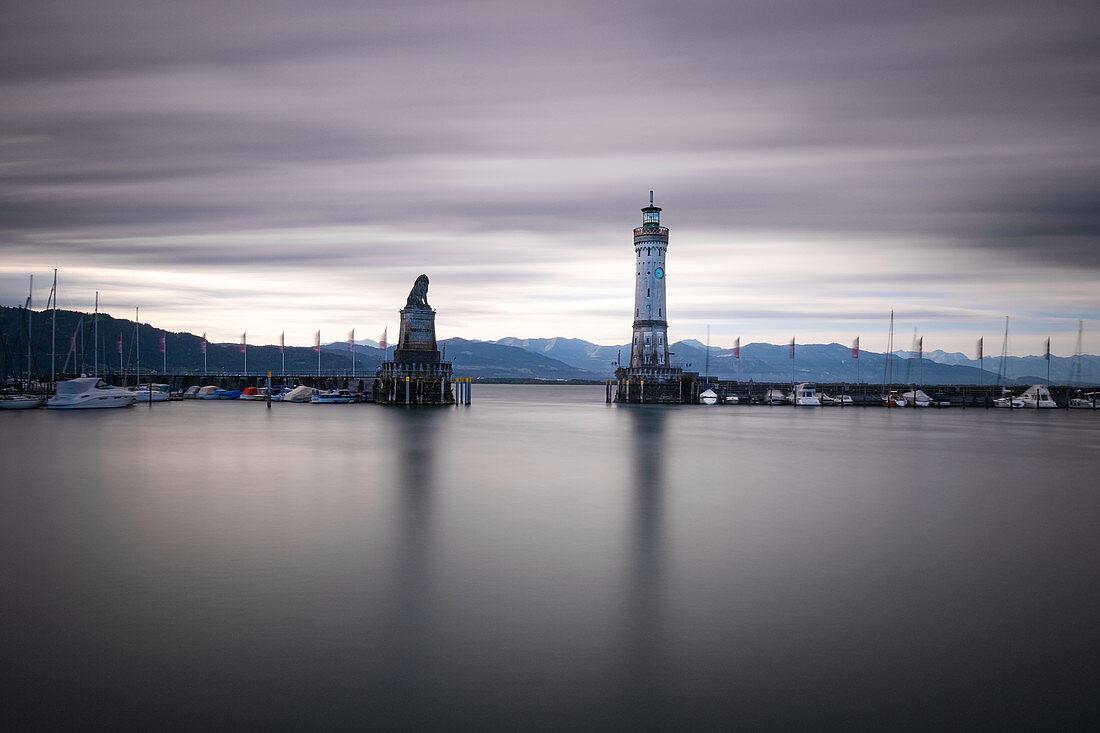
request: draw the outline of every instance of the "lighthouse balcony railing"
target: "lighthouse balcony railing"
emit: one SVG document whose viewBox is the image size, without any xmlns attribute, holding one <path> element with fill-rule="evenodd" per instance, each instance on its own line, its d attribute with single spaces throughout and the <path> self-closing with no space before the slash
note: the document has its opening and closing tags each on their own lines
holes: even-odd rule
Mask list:
<svg viewBox="0 0 1100 733">
<path fill-rule="evenodd" d="M 669 229 L 665 227 L 654 227 L 643 226 L 634 229 L 634 236 L 647 235 L 667 236 L 669 232 Z"/>
</svg>

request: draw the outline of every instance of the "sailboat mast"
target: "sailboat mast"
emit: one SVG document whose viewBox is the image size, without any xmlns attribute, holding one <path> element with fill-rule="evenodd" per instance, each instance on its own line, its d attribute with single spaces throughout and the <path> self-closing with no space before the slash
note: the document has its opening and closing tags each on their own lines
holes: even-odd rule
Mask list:
<svg viewBox="0 0 1100 733">
<path fill-rule="evenodd" d="M 1009 320 L 1009 316 L 1005 315 L 1005 329 L 998 378 L 999 383 L 1002 387 L 1007 379 L 1007 356 L 1008 342 Z"/>
<path fill-rule="evenodd" d="M 28 383 L 32 376 L 32 316 L 33 280 L 33 274 L 30 274 L 30 280 L 29 293 L 27 301 L 27 376 Z"/>
<path fill-rule="evenodd" d="M 709 324 L 707 327 L 707 338 L 705 356 L 705 373 L 706 385 L 709 390 L 709 351 L 710 329 Z"/>
<path fill-rule="evenodd" d="M 139 320 L 139 307 L 135 306 L 135 358 L 136 362 L 135 367 L 135 386 L 140 386 L 140 343 Z"/>
<path fill-rule="evenodd" d="M 52 293 L 51 297 L 53 306 L 52 313 L 51 353 L 51 383 L 56 384 L 56 326 L 57 304 L 57 268 L 54 268 L 54 273 Z"/>
<path fill-rule="evenodd" d="M 98 379 L 98 290 L 95 293 L 95 310 L 93 320 L 93 368 L 94 376 Z"/>
</svg>

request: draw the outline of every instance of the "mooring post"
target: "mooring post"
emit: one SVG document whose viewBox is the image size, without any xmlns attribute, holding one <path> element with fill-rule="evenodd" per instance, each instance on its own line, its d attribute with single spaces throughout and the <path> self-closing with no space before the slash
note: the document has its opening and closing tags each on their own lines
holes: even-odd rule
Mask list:
<svg viewBox="0 0 1100 733">
<path fill-rule="evenodd" d="M 405 378 L 405 404 L 409 404 L 409 399 L 410 395 L 409 393 L 410 387 L 409 383 L 410 379 L 407 375 Z"/>
<path fill-rule="evenodd" d="M 270 409 L 271 405 L 271 396 L 272 378 L 272 373 L 269 369 L 267 372 L 267 395 L 266 397 L 267 409 Z"/>
</svg>

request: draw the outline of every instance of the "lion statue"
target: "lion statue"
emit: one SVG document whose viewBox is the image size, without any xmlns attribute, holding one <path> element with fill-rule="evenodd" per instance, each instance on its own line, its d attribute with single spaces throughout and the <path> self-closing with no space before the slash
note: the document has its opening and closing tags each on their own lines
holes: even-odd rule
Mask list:
<svg viewBox="0 0 1100 733">
<path fill-rule="evenodd" d="M 430 307 L 427 301 L 427 293 L 429 284 L 429 280 L 426 274 L 420 274 L 417 278 L 411 291 L 407 299 L 407 307 Z"/>
</svg>

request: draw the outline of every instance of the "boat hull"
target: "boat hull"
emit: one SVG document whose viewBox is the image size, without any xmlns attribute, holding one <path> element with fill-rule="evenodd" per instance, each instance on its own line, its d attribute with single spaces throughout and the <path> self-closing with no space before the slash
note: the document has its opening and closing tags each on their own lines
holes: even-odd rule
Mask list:
<svg viewBox="0 0 1100 733">
<path fill-rule="evenodd" d="M 0 399 L 0 410 L 32 409 L 41 406 L 45 401 L 46 397 L 19 396 L 21 397 L 12 397 Z"/>
<path fill-rule="evenodd" d="M 104 396 L 94 395 L 71 401 L 54 401 L 58 398 L 52 398 L 46 402 L 46 409 L 62 410 L 115 408 L 131 406 L 137 402 L 131 393 L 130 395 L 116 395 Z"/>
</svg>

